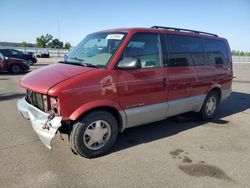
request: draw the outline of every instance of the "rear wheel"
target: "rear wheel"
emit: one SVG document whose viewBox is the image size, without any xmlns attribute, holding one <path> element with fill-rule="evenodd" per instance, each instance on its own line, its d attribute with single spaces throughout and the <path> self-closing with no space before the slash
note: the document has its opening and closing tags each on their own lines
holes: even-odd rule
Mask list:
<svg viewBox="0 0 250 188">
<path fill-rule="evenodd" d="M 111 149 L 115 142 L 116 138 L 118 134 L 118 127 L 117 122 L 113 115 L 107 112 L 102 110 L 98 110 L 87 114 L 77 122 L 73 126 L 73 128 L 70 135 L 70 139 L 72 150 L 78 154 L 85 157 L 91 158 L 99 156 L 104 154 Z"/>
<path fill-rule="evenodd" d="M 211 119 L 213 118 L 217 108 L 219 104 L 219 97 L 217 92 L 213 91 L 209 93 L 206 98 L 204 102 L 201 110 L 200 113 L 201 118 L 205 120 Z"/>
<path fill-rule="evenodd" d="M 15 74 L 17 74 L 21 72 L 22 70 L 20 66 L 21 65 L 15 64 L 11 66 L 10 71 Z"/>
</svg>

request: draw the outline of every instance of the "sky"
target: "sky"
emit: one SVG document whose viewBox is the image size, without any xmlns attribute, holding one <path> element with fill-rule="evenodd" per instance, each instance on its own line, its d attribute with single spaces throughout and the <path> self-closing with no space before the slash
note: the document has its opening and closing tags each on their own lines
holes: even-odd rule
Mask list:
<svg viewBox="0 0 250 188">
<path fill-rule="evenodd" d="M 156 25 L 184 28 L 214 33 L 228 40 L 232 50 L 250 51 L 250 0 L 170 0 L 112 0 L 90 0 L 92 1 L 76 0 L 0 0 L 0 42 L 20 42 L 24 41 L 32 43 L 35 43 L 37 37 L 47 33 L 52 34 L 55 38 L 59 38 L 60 32 L 60 40 L 64 42 L 69 42 L 74 46 L 80 42 L 87 34 L 101 30 L 115 28 L 140 27 L 149 27 Z M 58 24 L 60 29 L 58 33 Z"/>
</svg>

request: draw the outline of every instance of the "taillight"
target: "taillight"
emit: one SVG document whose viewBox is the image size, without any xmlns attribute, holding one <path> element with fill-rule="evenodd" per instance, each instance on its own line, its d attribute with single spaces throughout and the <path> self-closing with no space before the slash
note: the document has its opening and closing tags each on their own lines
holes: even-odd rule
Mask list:
<svg viewBox="0 0 250 188">
<path fill-rule="evenodd" d="M 58 115 L 60 115 L 60 108 L 59 101 L 57 97 L 49 97 L 50 102 L 49 105 L 50 105 L 49 108 L 51 110 L 47 111 L 51 114 Z"/>
</svg>

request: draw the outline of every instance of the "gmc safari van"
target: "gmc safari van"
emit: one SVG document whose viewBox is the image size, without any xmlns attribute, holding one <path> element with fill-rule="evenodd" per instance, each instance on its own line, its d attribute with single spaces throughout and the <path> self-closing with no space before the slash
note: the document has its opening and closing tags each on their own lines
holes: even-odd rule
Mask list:
<svg viewBox="0 0 250 188">
<path fill-rule="evenodd" d="M 206 120 L 213 117 L 219 104 L 231 95 L 232 75 L 232 60 L 229 46 L 227 40 L 210 33 L 184 29 L 156 26 L 150 28 L 132 28 L 107 30 L 90 34 L 71 51 L 61 62 L 41 68 L 26 75 L 20 80 L 20 86 L 26 89 L 26 97 L 18 100 L 17 105 L 19 112 L 26 118 L 30 120 L 33 128 L 45 145 L 51 149 L 51 140 L 62 127 L 70 127 L 69 136 L 72 150 L 76 153 L 89 158 L 102 155 L 111 149 L 114 144 L 118 134 L 128 128 L 165 119 L 172 116 L 191 111 L 198 112 L 202 118 Z"/>
</svg>

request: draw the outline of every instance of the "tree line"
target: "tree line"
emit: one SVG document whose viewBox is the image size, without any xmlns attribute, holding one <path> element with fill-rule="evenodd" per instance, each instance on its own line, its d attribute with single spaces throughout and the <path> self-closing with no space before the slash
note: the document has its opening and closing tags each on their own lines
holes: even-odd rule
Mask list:
<svg viewBox="0 0 250 188">
<path fill-rule="evenodd" d="M 232 55 L 237 56 L 250 56 L 250 52 L 239 51 L 233 50 L 232 51 Z"/>
<path fill-rule="evenodd" d="M 36 38 L 36 47 L 41 48 L 51 48 L 66 49 L 70 49 L 72 47 L 70 43 L 68 42 L 67 41 L 64 45 L 64 43 L 58 39 L 53 37 L 53 35 L 47 33 L 46 35 L 42 35 Z M 23 47 L 33 47 L 33 44 L 25 42 L 24 40 L 21 45 Z"/>
</svg>

